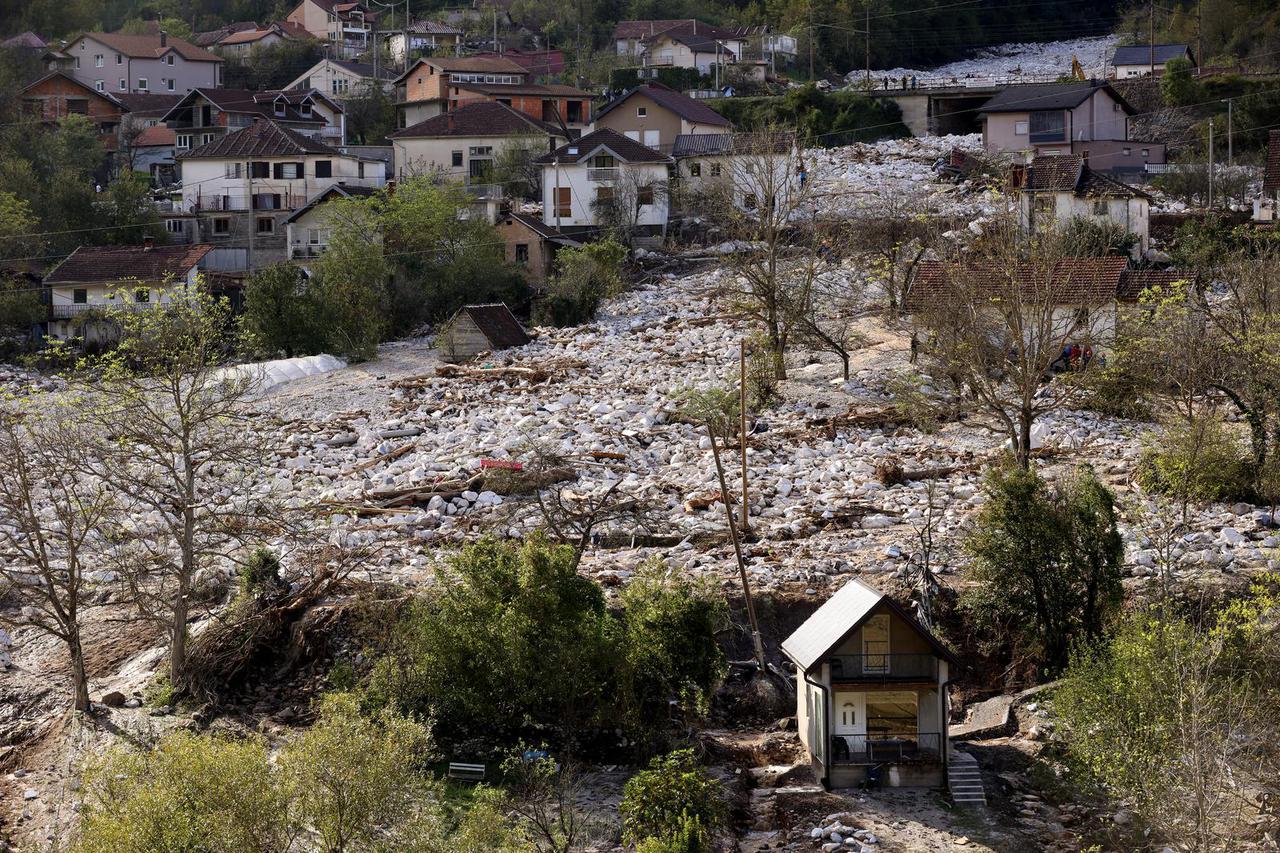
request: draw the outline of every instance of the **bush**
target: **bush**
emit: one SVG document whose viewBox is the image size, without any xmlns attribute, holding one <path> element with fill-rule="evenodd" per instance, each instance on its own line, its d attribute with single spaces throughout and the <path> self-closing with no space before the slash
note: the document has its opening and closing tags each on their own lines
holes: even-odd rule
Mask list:
<svg viewBox="0 0 1280 853">
<path fill-rule="evenodd" d="M 1252 472 L 1240 440 L 1220 418 L 1201 414 L 1189 422 L 1181 422 L 1168 426 L 1160 437 L 1150 439 L 1139 461 L 1137 476 L 1139 484 L 1148 491 L 1170 495 L 1180 500 L 1195 501 L 1223 501 L 1253 499 Z"/>
<path fill-rule="evenodd" d="M 901 112 L 898 106 L 888 99 L 877 100 L 860 93 L 844 90 L 827 93 L 820 92 L 814 85 L 806 85 L 776 97 L 717 99 L 709 103 L 712 107 L 731 121 L 738 130 L 748 132 L 780 127 L 795 128 L 804 144 L 810 146 L 835 147 L 855 143 L 910 136 L 910 131 L 900 122 Z"/>
<path fill-rule="evenodd" d="M 650 843 L 644 850 L 665 851 L 710 851 L 710 837 L 721 825 L 725 814 L 720 785 L 699 766 L 691 750 L 684 749 L 653 759 L 646 770 L 640 772 L 627 781 L 619 809 L 623 824 L 624 840 L 630 844 Z"/>
<path fill-rule="evenodd" d="M 1160 80 L 1160 92 L 1165 105 L 1169 107 L 1177 107 L 1197 103 L 1202 100 L 1202 89 L 1192 74 L 1193 66 L 1188 59 L 1181 57 L 1168 60 Z"/>
<path fill-rule="evenodd" d="M 627 249 L 612 238 L 559 252 L 556 262 L 556 273 L 548 284 L 546 291 L 534 306 L 534 320 L 537 324 L 561 327 L 584 324 L 593 320 L 600 305 L 605 299 L 621 292 L 624 283 L 621 268 L 627 256 Z"/>
<path fill-rule="evenodd" d="M 620 729 L 634 740 L 645 740 L 669 724 L 668 700 L 683 700 L 692 707 L 704 707 L 721 673 L 723 658 L 713 639 L 722 622 L 723 602 L 709 589 L 644 573 L 624 595 L 627 610 L 620 614 L 607 611 L 600 586 L 576 574 L 574 549 L 536 538 L 518 547 L 488 539 L 457 552 L 439 576 L 438 592 L 430 599 L 414 606 L 393 637 L 394 647 L 376 663 L 366 695 L 371 706 L 389 705 L 404 713 L 433 716 L 440 739 L 451 744 L 467 741 L 493 747 L 519 740 L 550 741 L 569 746 L 598 732 Z"/>
<path fill-rule="evenodd" d="M 279 589 L 282 583 L 280 575 L 281 564 L 278 557 L 269 548 L 259 547 L 253 552 L 245 563 L 239 567 L 238 572 L 243 594 L 255 597 Z"/>
<path fill-rule="evenodd" d="M 328 343 L 324 317 L 324 308 L 315 289 L 311 286 L 300 268 L 290 263 L 281 263 L 263 268 L 249 277 L 244 288 L 244 312 L 242 320 L 248 347 L 252 352 L 290 357 L 315 354 L 325 351 Z"/>
<path fill-rule="evenodd" d="M 1097 221 L 1088 217 L 1078 216 L 1070 219 L 1059 233 L 1061 252 L 1064 256 L 1102 257 L 1107 256 L 1129 256 L 1138 244 L 1139 239 L 1137 235 L 1127 231 L 1124 226 L 1112 221 Z"/>
<path fill-rule="evenodd" d="M 986 636 L 1011 638 L 1015 651 L 1029 655 L 1050 675 L 1066 665 L 1073 640 L 1096 641 L 1123 598 L 1119 572 L 1124 549 L 1116 524 L 1114 497 L 1089 471 L 1082 471 L 1052 487 L 1034 472 L 1008 463 L 991 469 L 984 484 L 990 500 L 983 506 L 964 546 L 973 560 L 967 572 L 974 583 L 961 598 Z"/>
</svg>

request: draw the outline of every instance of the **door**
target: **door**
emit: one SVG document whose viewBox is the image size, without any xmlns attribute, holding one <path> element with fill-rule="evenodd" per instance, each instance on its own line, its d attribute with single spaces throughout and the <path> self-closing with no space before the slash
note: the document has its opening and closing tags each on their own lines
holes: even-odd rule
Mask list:
<svg viewBox="0 0 1280 853">
<path fill-rule="evenodd" d="M 833 760 L 854 757 L 866 751 L 866 693 L 838 692 L 833 694 L 833 733 L 832 756 Z"/>
<path fill-rule="evenodd" d="M 657 149 L 660 143 L 660 132 L 657 130 L 643 130 L 643 144 L 651 148 Z"/>
<path fill-rule="evenodd" d="M 863 672 L 870 674 L 887 674 L 890 670 L 889 614 L 879 614 L 869 618 L 862 628 L 863 662 Z"/>
</svg>

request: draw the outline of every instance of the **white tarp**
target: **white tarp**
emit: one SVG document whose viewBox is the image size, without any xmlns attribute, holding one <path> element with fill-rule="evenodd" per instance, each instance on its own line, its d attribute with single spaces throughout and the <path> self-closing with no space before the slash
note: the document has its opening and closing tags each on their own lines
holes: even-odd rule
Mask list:
<svg viewBox="0 0 1280 853">
<path fill-rule="evenodd" d="M 236 376 L 251 375 L 256 377 L 257 392 L 265 392 L 285 383 L 298 379 L 339 369 L 347 366 L 344 360 L 328 354 L 317 355 L 276 360 L 232 366 L 224 369 L 227 376 Z"/>
</svg>

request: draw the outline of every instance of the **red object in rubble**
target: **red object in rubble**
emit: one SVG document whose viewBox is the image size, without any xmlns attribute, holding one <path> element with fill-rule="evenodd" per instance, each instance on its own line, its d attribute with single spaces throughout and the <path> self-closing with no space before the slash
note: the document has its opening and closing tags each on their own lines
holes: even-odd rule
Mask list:
<svg viewBox="0 0 1280 853">
<path fill-rule="evenodd" d="M 500 469 L 518 471 L 523 469 L 522 463 L 513 461 L 493 459 L 481 459 L 481 469 Z"/>
</svg>

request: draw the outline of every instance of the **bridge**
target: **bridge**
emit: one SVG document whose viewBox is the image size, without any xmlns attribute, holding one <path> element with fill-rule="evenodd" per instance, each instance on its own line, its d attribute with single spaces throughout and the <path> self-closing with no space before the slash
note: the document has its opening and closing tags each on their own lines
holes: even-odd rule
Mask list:
<svg viewBox="0 0 1280 853">
<path fill-rule="evenodd" d="M 1008 86 L 1035 83 L 1055 82 L 1064 79 L 1058 76 L 1032 75 L 971 75 L 963 77 L 872 77 L 872 87 L 867 93 L 871 98 L 892 100 L 900 106 L 903 122 L 914 136 L 978 133 L 982 130 L 978 117 L 978 108 L 994 95 Z"/>
</svg>

